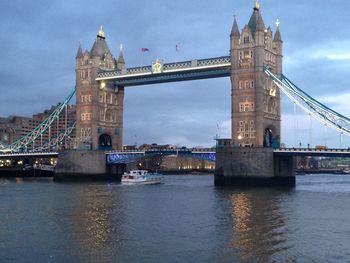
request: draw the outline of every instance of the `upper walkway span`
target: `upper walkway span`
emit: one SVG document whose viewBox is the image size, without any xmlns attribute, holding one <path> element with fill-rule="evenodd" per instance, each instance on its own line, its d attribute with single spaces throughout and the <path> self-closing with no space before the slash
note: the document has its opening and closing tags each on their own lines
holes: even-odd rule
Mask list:
<svg viewBox="0 0 350 263">
<path fill-rule="evenodd" d="M 170 82 L 174 82 L 192 80 L 213 78 L 226 77 L 230 76 L 231 64 L 230 56 L 224 56 L 212 58 L 186 61 L 162 64 L 158 59 L 154 64 L 148 66 L 128 68 L 121 71 L 116 70 L 100 71 L 96 80 L 103 81 L 114 81 L 116 86 L 132 86 Z"/>
</svg>

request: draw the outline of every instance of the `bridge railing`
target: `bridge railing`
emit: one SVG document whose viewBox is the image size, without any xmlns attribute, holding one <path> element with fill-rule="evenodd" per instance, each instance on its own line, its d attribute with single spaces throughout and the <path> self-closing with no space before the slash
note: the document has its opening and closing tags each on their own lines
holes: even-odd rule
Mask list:
<svg viewBox="0 0 350 263">
<path fill-rule="evenodd" d="M 106 154 L 124 154 L 122 153 L 129 154 L 135 153 L 156 152 L 215 152 L 215 149 L 211 148 L 161 148 L 157 149 L 145 149 L 139 150 L 135 149 L 131 150 L 114 150 L 106 152 Z"/>
<path fill-rule="evenodd" d="M 280 149 L 275 149 L 275 151 L 292 152 L 350 152 L 350 148 L 345 149 L 331 148 L 319 149 L 321 148 L 278 148 Z"/>
</svg>

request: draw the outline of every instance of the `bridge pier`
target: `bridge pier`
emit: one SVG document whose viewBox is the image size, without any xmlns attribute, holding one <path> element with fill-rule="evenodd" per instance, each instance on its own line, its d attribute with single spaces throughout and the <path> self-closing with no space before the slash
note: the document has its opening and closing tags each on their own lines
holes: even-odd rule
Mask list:
<svg viewBox="0 0 350 263">
<path fill-rule="evenodd" d="M 55 170 L 54 181 L 87 181 L 91 180 L 98 181 L 120 181 L 123 167 L 110 167 L 106 165 L 106 159 L 104 151 L 78 150 L 67 150 L 59 152 L 57 164 Z"/>
<path fill-rule="evenodd" d="M 220 186 L 268 186 L 266 187 L 275 186 L 295 187 L 295 162 L 293 157 L 289 156 L 274 156 L 273 149 L 271 148 L 264 148 L 232 147 L 231 144 L 220 145 L 220 141 L 217 149 L 216 156 L 215 185 Z"/>
</svg>

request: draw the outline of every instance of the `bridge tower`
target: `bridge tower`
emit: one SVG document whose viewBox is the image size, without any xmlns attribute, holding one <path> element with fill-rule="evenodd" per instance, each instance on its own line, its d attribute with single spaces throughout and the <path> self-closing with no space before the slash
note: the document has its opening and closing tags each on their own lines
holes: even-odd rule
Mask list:
<svg viewBox="0 0 350 263">
<path fill-rule="evenodd" d="M 274 37 L 270 27 L 266 28 L 264 24 L 259 3 L 256 1 L 253 12 L 247 25 L 245 25 L 240 33 L 235 16 L 230 38 L 231 45 L 230 49 L 232 68 L 231 66 L 232 122 L 232 143 L 235 145 L 255 147 L 278 147 L 280 143 L 281 125 L 280 96 L 280 92 L 277 86 L 267 77 L 263 71 L 263 67 L 267 66 L 275 73 L 279 75 L 282 73 L 282 41 L 278 22 L 276 23 L 277 27 Z"/>
<path fill-rule="evenodd" d="M 96 39 L 90 51 L 83 51 L 80 43 L 76 58 L 76 103 L 77 107 L 76 112 L 76 133 L 78 149 L 104 150 L 115 149 L 121 149 L 122 145 L 124 87 L 114 87 L 112 83 L 96 81 L 97 75 L 100 70 L 122 70 L 125 66 L 122 47 L 118 59 L 115 59 L 110 51 L 105 38 L 105 34 L 101 26 Z"/>
</svg>

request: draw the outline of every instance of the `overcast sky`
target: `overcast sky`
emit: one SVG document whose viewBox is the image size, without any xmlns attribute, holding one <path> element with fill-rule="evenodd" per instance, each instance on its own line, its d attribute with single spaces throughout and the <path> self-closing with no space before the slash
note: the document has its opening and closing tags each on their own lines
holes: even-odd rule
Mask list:
<svg viewBox="0 0 350 263">
<path fill-rule="evenodd" d="M 220 0 L 214 1 L 192 0 L 106 1 L 82 0 L 78 1 L 48 0 L 27 1 L 23 0 L 1 0 L 0 5 L 0 31 L 2 35 L 0 43 L 0 116 L 17 115 L 30 116 L 43 110 L 63 99 L 75 85 L 75 57 L 79 41 L 83 42 L 83 48 L 90 50 L 100 25 L 103 25 L 110 50 L 117 57 L 120 43 L 124 45 L 124 53 L 127 67 L 149 64 L 158 58 L 167 62 L 229 55 L 229 37 L 235 13 L 240 29 L 248 23 L 255 0 Z M 350 2 L 337 0 L 330 1 L 260 0 L 261 8 L 265 24 L 275 30 L 275 20 L 279 18 L 281 32 L 284 43 L 284 58 L 283 71 L 291 80 L 308 93 L 346 116 L 350 116 L 350 85 L 348 79 L 350 67 L 350 17 L 348 13 Z M 124 144 L 152 143 L 197 146 L 210 146 L 214 144 L 213 139 L 217 133 L 222 137 L 230 137 L 230 82 L 228 78 L 132 87 L 126 89 L 124 115 Z M 312 120 L 312 130 L 307 116 L 302 116 L 302 111 L 298 109 L 298 122 L 294 121 L 291 102 L 284 98 L 282 113 L 282 141 L 290 145 L 302 143 L 305 147 L 313 137 L 312 144 L 325 144 L 336 147 L 341 143 L 339 134 L 316 124 L 316 119 Z M 342 146 L 350 147 L 350 139 L 344 138 Z M 144 46 L 150 50 L 141 57 L 141 50 Z M 180 51 L 174 50 L 177 44 Z M 294 126 L 300 127 L 296 132 Z"/>
</svg>

